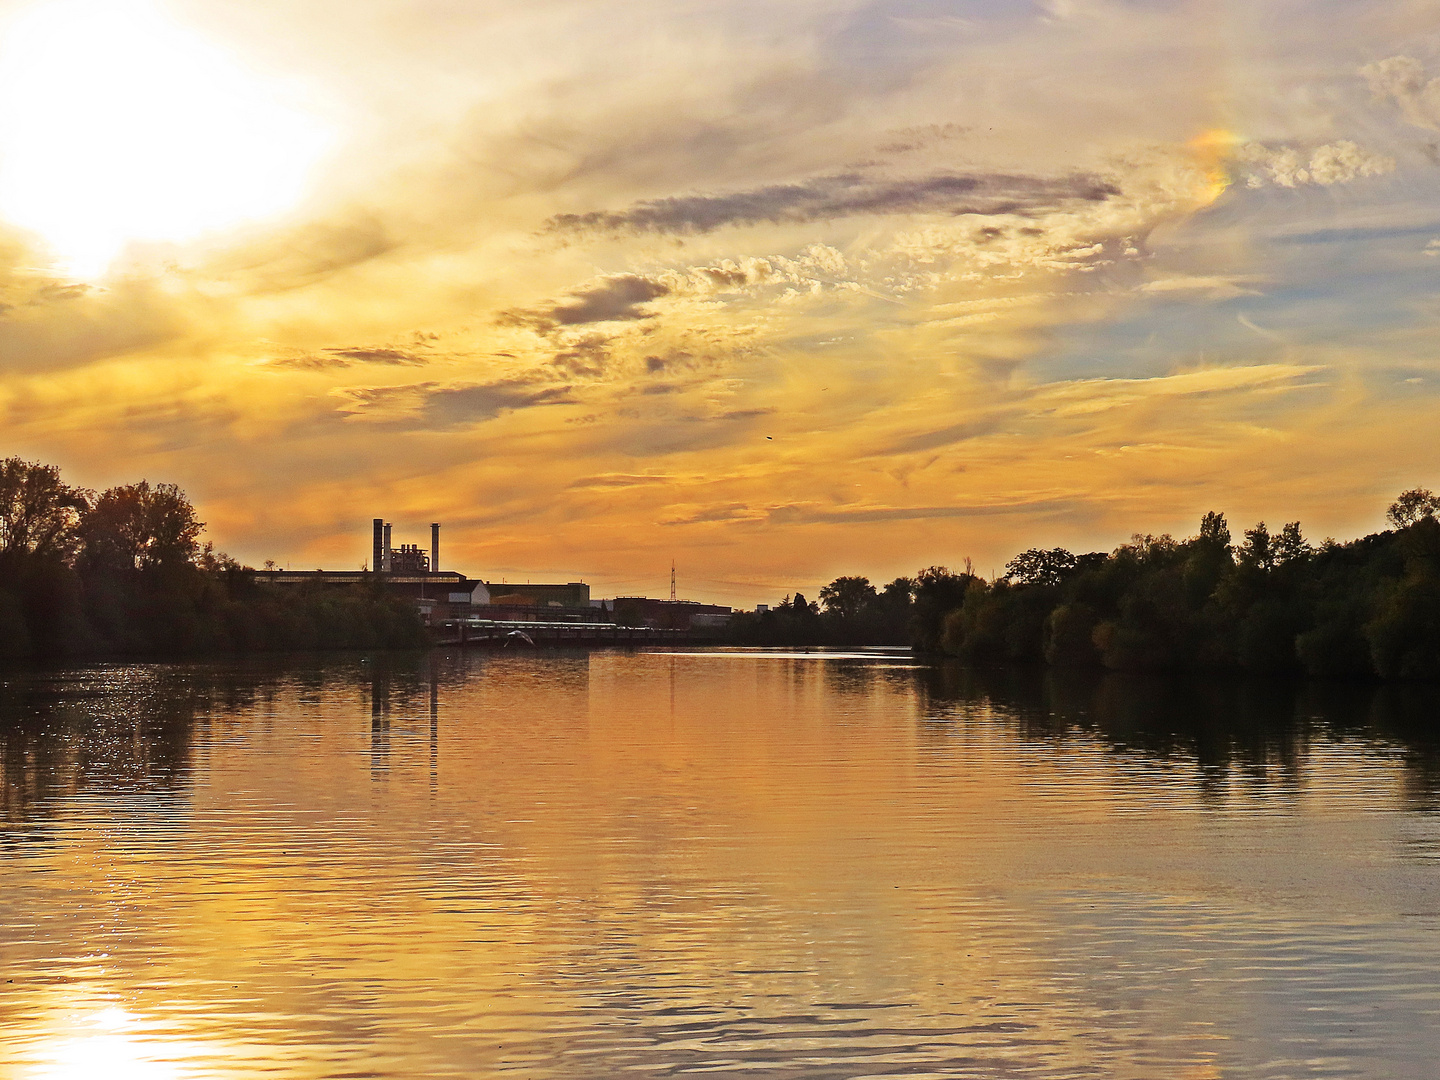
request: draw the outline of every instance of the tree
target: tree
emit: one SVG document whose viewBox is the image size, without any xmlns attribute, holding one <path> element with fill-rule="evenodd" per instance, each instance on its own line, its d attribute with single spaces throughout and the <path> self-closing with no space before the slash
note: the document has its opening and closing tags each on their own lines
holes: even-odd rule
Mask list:
<svg viewBox="0 0 1440 1080">
<path fill-rule="evenodd" d="M 912 611 L 910 633 L 912 645 L 923 651 L 932 652 L 940 650 L 945 615 L 963 606 L 967 589 L 974 577 L 968 573 L 955 574 L 944 566 L 932 566 L 918 571 L 915 581 L 915 599 Z"/>
<path fill-rule="evenodd" d="M 807 601 L 803 594 L 797 591 L 792 598 L 782 602 L 779 606 L 781 610 L 789 610 L 793 615 L 805 617 L 818 614 L 818 606 L 815 602 Z"/>
<path fill-rule="evenodd" d="M 1268 528 L 1262 520 L 1254 528 L 1244 531 L 1245 540 L 1239 548 L 1240 563 L 1266 571 L 1273 569 L 1276 559 L 1276 554 Z"/>
<path fill-rule="evenodd" d="M 1274 545 L 1275 557 L 1278 564 L 1282 565 L 1309 558 L 1313 553 L 1313 549 L 1309 543 L 1305 541 L 1301 533 L 1300 522 L 1289 522 L 1284 526 Z"/>
<path fill-rule="evenodd" d="M 1117 556 L 1132 558 L 1143 564 L 1163 565 L 1171 561 L 1179 549 L 1179 545 L 1170 534 L 1153 535 L 1136 533 L 1132 537 L 1130 542 L 1121 546 L 1116 552 Z"/>
<path fill-rule="evenodd" d="M 1059 547 L 1048 550 L 1032 548 L 1016 556 L 1006 564 L 1006 578 L 1020 585 L 1058 585 L 1068 574 L 1076 569 L 1078 561 L 1075 555 L 1065 549 Z"/>
<path fill-rule="evenodd" d="M 199 538 L 204 524 L 196 520 L 194 509 L 182 491 L 173 484 L 150 485 L 142 480 L 137 484 L 112 488 L 104 492 L 81 519 L 80 531 L 85 543 L 85 562 L 92 567 L 113 570 L 143 570 L 193 563 L 199 553 Z"/>
<path fill-rule="evenodd" d="M 848 623 L 858 616 L 865 606 L 876 598 L 876 591 L 867 578 L 862 576 L 839 577 L 822 588 L 819 595 L 826 612 L 835 614 Z"/>
<path fill-rule="evenodd" d="M 898 577 L 884 586 L 880 593 L 880 600 L 888 607 L 908 608 L 913 599 L 916 588 L 916 580 L 905 577 Z"/>
<path fill-rule="evenodd" d="M 1228 550 L 1231 540 L 1231 534 L 1224 514 L 1211 511 L 1202 516 L 1198 540 L 1204 547 Z"/>
<path fill-rule="evenodd" d="M 24 554 L 65 559 L 74 554 L 79 542 L 78 527 L 81 515 L 88 507 L 87 493 L 61 482 L 59 468 L 11 457 L 0 462 L 0 556 L 12 556 Z"/>
<path fill-rule="evenodd" d="M 1433 518 L 1440 509 L 1440 498 L 1427 489 L 1418 488 L 1404 491 L 1387 510 L 1387 518 L 1396 529 L 1404 529 L 1425 518 Z"/>
</svg>

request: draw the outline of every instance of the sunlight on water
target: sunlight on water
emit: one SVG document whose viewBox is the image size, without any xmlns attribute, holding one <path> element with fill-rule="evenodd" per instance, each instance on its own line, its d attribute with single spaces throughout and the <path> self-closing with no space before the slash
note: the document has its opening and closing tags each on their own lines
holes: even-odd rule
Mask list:
<svg viewBox="0 0 1440 1080">
<path fill-rule="evenodd" d="M 1144 684 L 1017 673 L 981 679 L 895 655 L 727 653 L 462 654 L 212 666 L 126 666 L 0 673 L 0 743 L 5 783 L 0 838 L 0 1076 L 121 1078 L 591 1076 L 719 1073 L 729 1076 L 1161 1077 L 1426 1076 L 1440 1053 L 1440 755 L 1434 698 L 1421 689 Z"/>
<path fill-rule="evenodd" d="M 43 1016 L 41 1029 L 29 1037 L 33 1062 L 29 1070 L 22 1068 L 19 1075 L 42 1080 L 91 1080 L 100 1076 L 112 1080 L 179 1080 L 192 1075 L 176 1059 L 188 1053 L 186 1047 L 158 1042 L 148 1037 L 144 1025 L 139 1018 L 116 1005 L 87 1010 L 68 1011 L 60 1008 Z M 25 1039 L 25 1035 L 12 1030 L 8 1037 Z"/>
</svg>

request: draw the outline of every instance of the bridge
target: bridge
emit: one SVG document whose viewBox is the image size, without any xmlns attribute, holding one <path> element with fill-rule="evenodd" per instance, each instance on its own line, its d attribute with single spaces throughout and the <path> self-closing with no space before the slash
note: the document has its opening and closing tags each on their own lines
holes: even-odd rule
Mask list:
<svg viewBox="0 0 1440 1080">
<path fill-rule="evenodd" d="M 438 621 L 432 627 L 437 645 L 474 647 L 541 646 L 678 643 L 693 640 L 689 630 L 623 626 L 616 623 L 532 620 L 526 619 L 498 620 L 467 618 Z"/>
</svg>

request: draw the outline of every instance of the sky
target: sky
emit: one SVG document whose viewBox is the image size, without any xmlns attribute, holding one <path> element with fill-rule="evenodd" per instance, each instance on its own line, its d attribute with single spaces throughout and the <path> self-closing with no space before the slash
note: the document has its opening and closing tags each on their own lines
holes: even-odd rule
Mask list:
<svg viewBox="0 0 1440 1080">
<path fill-rule="evenodd" d="M 594 595 L 666 594 L 673 559 L 682 597 L 747 606 L 855 573 L 879 583 L 936 563 L 992 574 L 1027 547 L 1109 550 L 1136 532 L 1193 534 L 1205 510 L 1225 511 L 1234 528 L 1298 520 L 1311 540 L 1373 532 L 1399 490 L 1440 484 L 1440 0 L 663 0 L 42 0 L 0 3 L 0 453 L 59 464 L 72 484 L 176 482 L 193 498 L 215 544 L 246 563 L 353 569 L 369 559 L 371 518 L 395 522 L 395 541 L 428 544 L 428 522 L 443 522 L 441 566 L 493 581 L 587 580 Z"/>
</svg>

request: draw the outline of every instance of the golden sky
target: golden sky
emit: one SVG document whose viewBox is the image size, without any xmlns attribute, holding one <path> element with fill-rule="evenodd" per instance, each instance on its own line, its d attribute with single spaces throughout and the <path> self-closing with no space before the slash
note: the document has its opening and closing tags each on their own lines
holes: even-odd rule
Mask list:
<svg viewBox="0 0 1440 1080">
<path fill-rule="evenodd" d="M 0 5 L 0 452 L 60 463 L 71 481 L 93 487 L 148 478 L 185 487 L 219 546 L 250 563 L 353 567 L 368 558 L 372 516 L 396 522 L 396 541 L 426 543 L 428 521 L 444 522 L 442 565 L 488 579 L 589 580 L 595 594 L 664 593 L 673 557 L 684 596 L 749 606 L 853 572 L 881 581 L 935 562 L 992 570 L 1029 545 L 1109 549 L 1136 530 L 1190 533 L 1204 510 L 1225 510 L 1234 524 L 1300 519 L 1313 539 L 1371 531 L 1402 487 L 1440 484 L 1437 270 L 1440 264 L 1440 7 L 1436 0 L 789 0 L 785 3 L 570 0 L 45 0 Z"/>
</svg>

